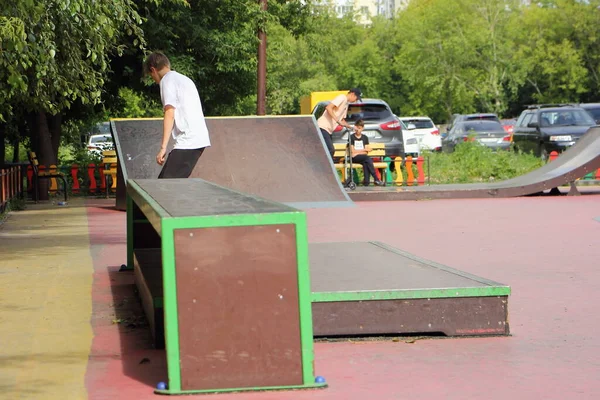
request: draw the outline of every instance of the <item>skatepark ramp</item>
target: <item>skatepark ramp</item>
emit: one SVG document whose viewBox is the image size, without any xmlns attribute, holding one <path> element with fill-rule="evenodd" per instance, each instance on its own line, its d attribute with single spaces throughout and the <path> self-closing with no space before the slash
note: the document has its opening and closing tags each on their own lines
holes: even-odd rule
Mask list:
<svg viewBox="0 0 600 400">
<path fill-rule="evenodd" d="M 352 206 L 352 202 L 341 185 L 313 116 L 250 116 L 246 117 L 210 117 L 206 119 L 212 146 L 206 149 L 192 173 L 191 178 L 201 178 L 225 187 L 296 207 L 301 208 Z M 125 209 L 125 186 L 128 179 L 153 179 L 158 177 L 161 167 L 154 161 L 162 138 L 162 118 L 154 119 L 111 119 L 111 127 L 119 160 L 119 179 L 117 195 L 117 209 Z M 169 152 L 174 144 L 169 143 Z"/>
<path fill-rule="evenodd" d="M 561 154 L 558 158 L 527 174 L 507 180 L 493 183 L 479 184 L 450 184 L 408 187 L 374 187 L 362 188 L 350 194 L 351 199 L 356 201 L 442 199 L 459 198 L 495 198 L 525 196 L 537 193 L 573 182 L 589 173 L 600 168 L 600 126 L 589 128 L 587 133 L 572 146 Z"/>
</svg>

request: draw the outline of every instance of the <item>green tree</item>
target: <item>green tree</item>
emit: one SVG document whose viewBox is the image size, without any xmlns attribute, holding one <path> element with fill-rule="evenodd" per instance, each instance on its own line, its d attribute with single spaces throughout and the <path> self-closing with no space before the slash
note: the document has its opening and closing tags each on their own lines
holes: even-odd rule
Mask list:
<svg viewBox="0 0 600 400">
<path fill-rule="evenodd" d="M 507 109 L 509 100 L 516 84 L 511 78 L 513 45 L 506 28 L 511 20 L 513 12 L 518 6 L 518 1 L 496 0 L 460 0 L 451 2 L 440 0 L 417 0 L 410 3 L 408 8 L 399 15 L 398 22 L 400 26 L 397 40 L 402 43 L 396 61 L 396 67 L 409 86 L 410 112 L 429 114 L 438 120 L 443 120 L 458 112 L 484 111 L 502 113 Z"/>
<path fill-rule="evenodd" d="M 589 3 L 560 0 L 522 8 L 511 29 L 516 43 L 514 54 L 516 68 L 514 75 L 521 85 L 520 96 L 521 102 L 552 103 L 576 101 L 590 89 L 590 81 L 596 85 L 598 81 L 594 76 L 593 70 L 597 70 L 599 58 L 597 54 L 587 54 L 591 51 L 598 50 L 598 37 L 599 31 L 597 26 L 598 10 Z M 582 25 L 582 21 L 590 24 Z"/>
<path fill-rule="evenodd" d="M 46 164 L 56 163 L 60 141 L 62 114 L 75 103 L 95 104 L 100 102 L 104 83 L 109 69 L 110 56 L 121 52 L 123 48 L 121 41 L 126 38 L 135 46 L 143 46 L 142 32 L 139 27 L 141 20 L 132 2 L 128 0 L 102 0 L 93 2 L 82 0 L 49 0 L 38 2 L 33 0 L 13 1 L 1 0 L 3 15 L 0 20 L 2 35 L 0 58 L 0 89 L 3 95 L 0 99 L 0 117 L 4 119 L 16 108 L 26 110 L 29 114 L 28 122 L 30 126 L 32 147 L 37 150 L 40 162 Z"/>
</svg>

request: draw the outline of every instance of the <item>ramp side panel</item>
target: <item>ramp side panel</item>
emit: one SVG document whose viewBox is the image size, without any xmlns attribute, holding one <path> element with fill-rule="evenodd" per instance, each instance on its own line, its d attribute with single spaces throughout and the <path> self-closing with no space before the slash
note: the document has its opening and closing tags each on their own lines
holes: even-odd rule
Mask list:
<svg viewBox="0 0 600 400">
<path fill-rule="evenodd" d="M 275 117 L 212 117 L 206 119 L 211 139 L 212 146 L 206 149 L 190 177 L 201 178 L 232 189 L 279 202 L 316 205 L 325 204 L 341 205 L 350 203 L 350 199 L 341 185 L 313 116 L 279 116 Z M 157 164 L 155 160 L 162 134 L 162 119 L 116 119 L 112 121 L 113 135 L 124 180 L 131 179 L 156 179 L 162 167 Z M 170 140 L 168 152 L 172 149 L 173 141 Z"/>
<path fill-rule="evenodd" d="M 323 141 L 312 116 L 296 117 L 217 118 L 206 119 L 211 136 L 212 147 L 206 150 L 190 177 L 201 178 L 242 192 L 256 195 L 279 202 L 345 202 L 350 200 L 340 183 L 332 163 L 325 149 Z"/>
<path fill-rule="evenodd" d="M 162 167 L 156 163 L 156 156 L 160 147 L 162 135 L 162 119 L 124 119 L 122 120 L 113 120 L 111 124 L 114 139 L 120 165 L 123 172 L 124 182 L 128 179 L 157 179 Z M 171 139 L 168 146 L 167 153 L 172 150 L 173 140 Z"/>
</svg>

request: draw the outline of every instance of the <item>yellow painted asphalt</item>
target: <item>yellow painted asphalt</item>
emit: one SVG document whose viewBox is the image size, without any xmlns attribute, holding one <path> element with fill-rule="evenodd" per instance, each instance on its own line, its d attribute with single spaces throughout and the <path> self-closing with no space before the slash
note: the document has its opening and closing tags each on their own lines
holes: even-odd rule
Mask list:
<svg viewBox="0 0 600 400">
<path fill-rule="evenodd" d="M 72 199 L 66 208 L 51 204 L 29 205 L 25 211 L 12 212 L 0 225 L 0 398 L 13 399 L 86 399 L 87 395 L 84 381 L 87 362 L 93 336 L 90 321 L 92 309 L 91 293 L 93 266 L 91 257 L 87 215 L 82 200 Z"/>
</svg>

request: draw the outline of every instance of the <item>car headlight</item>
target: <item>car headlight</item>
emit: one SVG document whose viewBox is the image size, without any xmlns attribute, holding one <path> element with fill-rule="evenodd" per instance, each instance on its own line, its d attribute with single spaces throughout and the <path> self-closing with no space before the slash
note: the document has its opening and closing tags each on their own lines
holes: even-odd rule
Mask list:
<svg viewBox="0 0 600 400">
<path fill-rule="evenodd" d="M 558 135 L 556 136 L 550 136 L 549 140 L 558 142 L 559 141 L 570 141 L 572 140 L 572 136 L 570 135 Z"/>
</svg>

